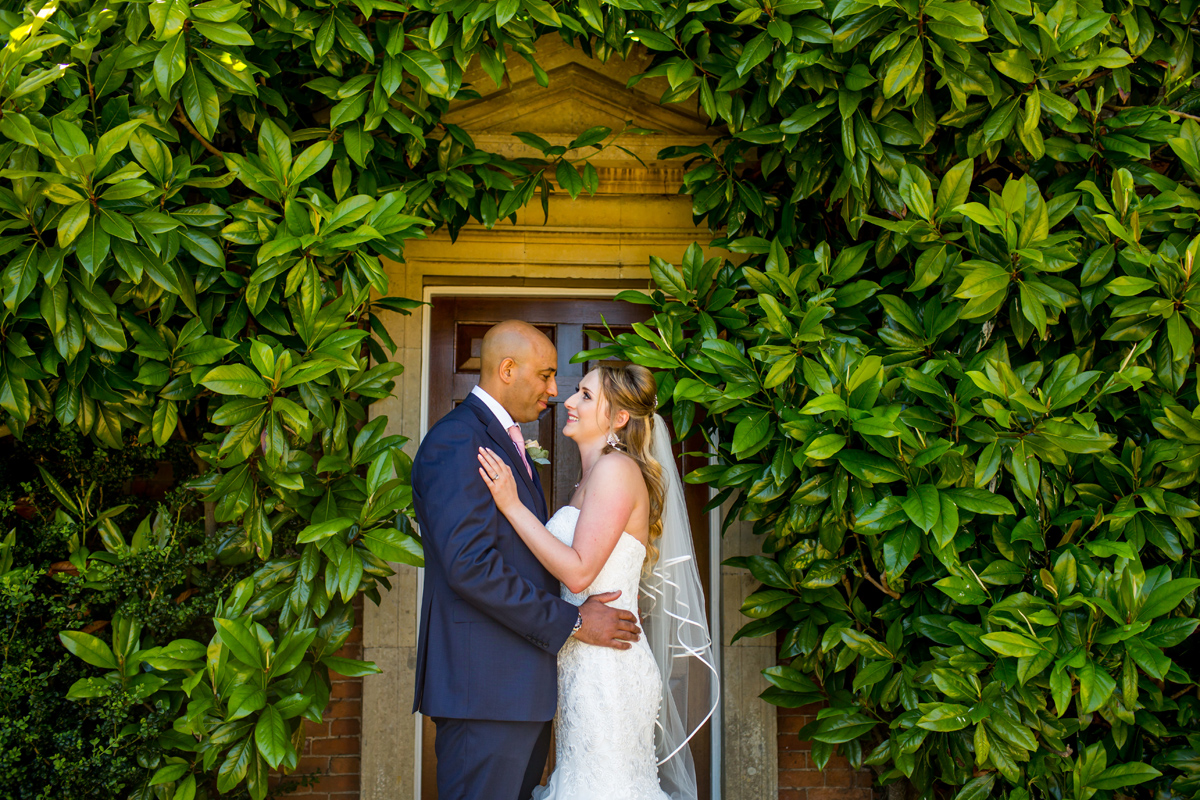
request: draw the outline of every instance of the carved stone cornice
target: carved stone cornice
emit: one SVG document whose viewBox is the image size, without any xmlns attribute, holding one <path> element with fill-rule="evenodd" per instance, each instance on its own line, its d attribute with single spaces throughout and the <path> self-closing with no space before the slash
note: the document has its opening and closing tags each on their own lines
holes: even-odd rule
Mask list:
<svg viewBox="0 0 1200 800">
<path fill-rule="evenodd" d="M 627 88 L 628 80 L 648 68 L 652 55 L 636 47 L 627 61 L 614 57 L 605 64 L 565 45 L 559 36 L 550 35 L 538 40 L 537 59 L 549 78 L 547 87 L 539 86 L 531 67 L 516 54 L 509 57 L 507 82 L 498 88 L 477 64 L 464 75 L 464 83 L 480 94 L 478 98 L 454 103 L 443 119 L 464 129 L 481 149 L 512 159 L 541 157 L 540 152 L 511 136 L 516 132 L 531 132 L 556 145 L 567 145 L 576 135 L 594 126 L 605 126 L 619 132 L 627 123 L 656 132 L 644 135 L 626 133 L 617 142 L 630 153 L 611 146 L 589 159 L 599 172 L 602 194 L 674 194 L 682 183 L 682 161 L 658 162 L 658 152 L 669 146 L 696 146 L 714 142 L 721 130 L 710 128 L 694 97 L 680 104 L 663 105 L 658 101 L 670 85 L 663 78 L 649 78 Z M 582 150 L 571 157 L 585 155 Z"/>
</svg>

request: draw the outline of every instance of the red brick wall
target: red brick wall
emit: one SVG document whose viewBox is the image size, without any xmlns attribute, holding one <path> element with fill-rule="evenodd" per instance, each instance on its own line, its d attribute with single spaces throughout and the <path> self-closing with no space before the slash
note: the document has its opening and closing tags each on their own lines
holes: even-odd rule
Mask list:
<svg viewBox="0 0 1200 800">
<path fill-rule="evenodd" d="M 779 709 L 777 718 L 779 766 L 779 800 L 873 800 L 872 782 L 873 776 L 870 770 L 853 771 L 845 758 L 834 754 L 823 771 L 817 769 L 810 756 L 810 744 L 799 740 L 797 732 L 815 718 L 820 706 L 815 704 L 795 709 Z"/>
<path fill-rule="evenodd" d="M 320 724 L 306 722 L 306 741 L 296 776 L 315 772 L 319 777 L 318 782 L 285 795 L 306 800 L 359 800 L 360 778 L 362 697 L 362 678 L 347 678 L 331 673 L 332 683 L 331 702 Z M 362 595 L 355 600 L 355 611 L 358 622 L 344 646 L 336 655 L 356 659 L 362 659 Z"/>
</svg>

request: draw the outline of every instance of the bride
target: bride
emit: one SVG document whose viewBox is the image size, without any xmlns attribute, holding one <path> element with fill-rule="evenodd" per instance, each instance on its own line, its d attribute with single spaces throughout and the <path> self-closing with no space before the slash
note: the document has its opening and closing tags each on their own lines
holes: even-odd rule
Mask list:
<svg viewBox="0 0 1200 800">
<path fill-rule="evenodd" d="M 572 637 L 558 655 L 558 705 L 555 719 L 556 767 L 547 786 L 534 789 L 534 800 L 695 800 L 698 790 L 687 740 L 711 717 L 716 704 L 717 680 L 681 483 L 674 465 L 665 422 L 655 414 L 656 388 L 652 373 L 640 366 L 613 367 L 602 365 L 588 373 L 564 405 L 568 416 L 562 432 L 580 448 L 582 475 L 568 504 L 557 511 L 544 526 L 519 498 L 513 474 L 503 459 L 487 448 L 479 449 L 480 472 L 498 506 L 539 561 L 563 584 L 562 597 L 578 606 L 593 594 L 621 590 L 621 598 L 610 604 L 637 613 L 635 597 L 642 600 L 644 637 L 627 650 L 591 646 Z"/>
</svg>

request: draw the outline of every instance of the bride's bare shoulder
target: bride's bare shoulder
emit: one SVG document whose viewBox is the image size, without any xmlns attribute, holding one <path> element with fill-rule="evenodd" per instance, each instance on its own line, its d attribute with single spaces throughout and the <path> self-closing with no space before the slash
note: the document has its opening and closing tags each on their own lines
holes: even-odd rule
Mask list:
<svg viewBox="0 0 1200 800">
<path fill-rule="evenodd" d="M 631 488 L 639 486 L 644 483 L 639 465 L 635 460 L 626 454 L 618 451 L 614 451 L 602 455 L 596 464 L 594 470 L 596 478 L 602 476 L 607 483 L 613 483 L 628 484 Z"/>
</svg>

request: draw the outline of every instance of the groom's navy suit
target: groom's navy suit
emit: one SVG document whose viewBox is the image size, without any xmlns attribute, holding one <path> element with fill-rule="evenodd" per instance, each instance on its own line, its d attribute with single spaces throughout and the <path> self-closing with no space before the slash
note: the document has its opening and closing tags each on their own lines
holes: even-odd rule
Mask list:
<svg viewBox="0 0 1200 800">
<path fill-rule="evenodd" d="M 415 459 L 412 476 L 415 509 L 425 551 L 425 572 L 416 667 L 414 710 L 433 717 L 438 726 L 437 743 L 439 800 L 524 800 L 543 770 L 557 697 L 557 653 L 573 631 L 579 609 L 559 598 L 559 582 L 539 563 L 497 507 L 479 472 L 478 447 L 485 446 L 500 454 L 512 467 L 521 499 L 545 523 L 547 516 L 544 496 L 536 472 L 531 479 L 507 432 L 484 402 L 473 395 L 439 421 L 424 437 Z"/>
</svg>

